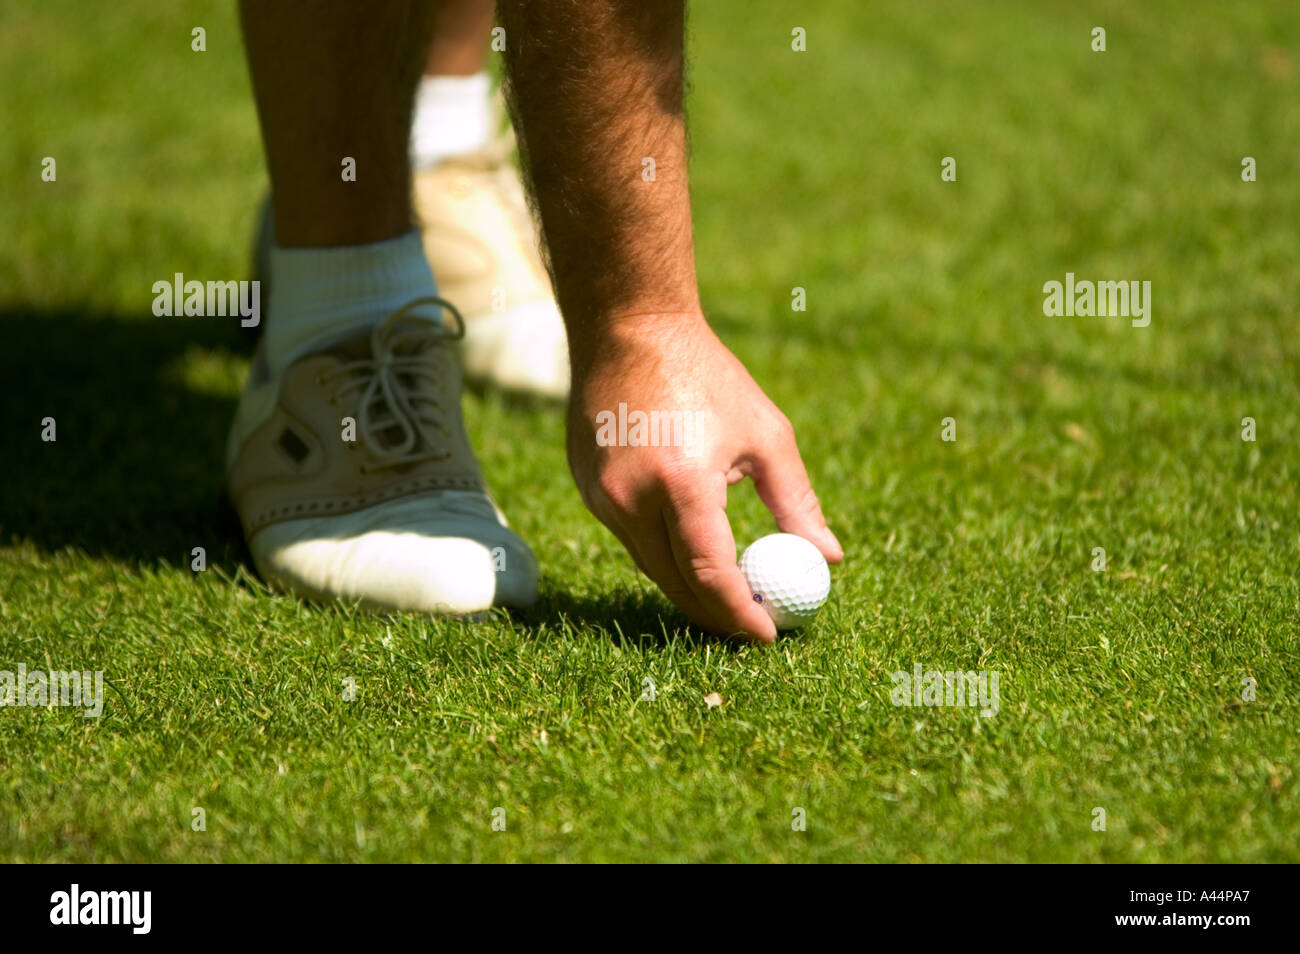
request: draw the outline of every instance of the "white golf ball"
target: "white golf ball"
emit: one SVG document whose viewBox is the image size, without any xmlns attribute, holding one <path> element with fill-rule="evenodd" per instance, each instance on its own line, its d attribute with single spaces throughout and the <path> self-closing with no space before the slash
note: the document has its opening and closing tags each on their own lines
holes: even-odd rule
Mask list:
<svg viewBox="0 0 1300 954">
<path fill-rule="evenodd" d="M 828 597 L 831 583 L 829 568 L 824 558 L 813 543 L 797 535 L 785 533 L 776 533 L 761 538 L 746 549 L 741 558 L 739 567 L 750 587 L 755 601 L 761 603 L 780 630 L 797 628 L 814 618 Z"/>
</svg>

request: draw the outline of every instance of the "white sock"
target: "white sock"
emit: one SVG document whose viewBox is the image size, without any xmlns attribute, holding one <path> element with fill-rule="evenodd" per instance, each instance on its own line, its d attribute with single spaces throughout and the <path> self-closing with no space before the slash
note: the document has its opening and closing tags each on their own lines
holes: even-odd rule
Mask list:
<svg viewBox="0 0 1300 954">
<path fill-rule="evenodd" d="M 451 157 L 476 151 L 488 145 L 492 137 L 491 81 L 487 72 L 482 72 L 469 76 L 424 76 L 417 90 L 411 137 L 411 156 L 415 169 L 427 167 Z"/>
<path fill-rule="evenodd" d="M 413 299 L 438 294 L 424 251 L 420 231 L 414 230 L 398 238 L 357 246 L 298 248 L 270 248 L 269 296 L 263 353 L 273 377 L 317 343 L 350 331 L 368 329 Z"/>
</svg>

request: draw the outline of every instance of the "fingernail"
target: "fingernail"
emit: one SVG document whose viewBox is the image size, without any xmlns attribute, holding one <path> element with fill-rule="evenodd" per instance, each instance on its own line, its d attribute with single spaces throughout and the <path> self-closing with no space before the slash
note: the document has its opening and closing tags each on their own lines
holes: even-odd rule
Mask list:
<svg viewBox="0 0 1300 954">
<path fill-rule="evenodd" d="M 843 554 L 843 548 L 834 533 L 833 533 L 828 526 L 825 530 L 826 535 L 830 542 L 833 550 L 836 553 L 842 558 Z"/>
</svg>

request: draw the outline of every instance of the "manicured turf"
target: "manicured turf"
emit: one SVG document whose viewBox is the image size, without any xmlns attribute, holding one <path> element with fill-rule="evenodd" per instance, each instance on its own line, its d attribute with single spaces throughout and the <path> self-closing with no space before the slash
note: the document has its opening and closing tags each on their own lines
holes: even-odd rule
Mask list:
<svg viewBox="0 0 1300 954">
<path fill-rule="evenodd" d="M 153 318 L 151 284 L 178 271 L 202 279 L 247 277 L 247 240 L 265 179 L 232 4 L 0 2 L 0 209 L 0 394 L 0 667 L 104 670 L 109 687 L 100 719 L 63 709 L 0 708 L 0 860 L 482 860 L 1265 861 L 1300 860 L 1300 655 L 1297 651 L 1300 302 L 1300 10 L 1295 4 L 826 2 L 791 15 L 787 3 L 698 3 L 692 13 L 695 192 L 702 291 L 716 328 L 793 421 L 823 505 L 848 553 L 819 621 L 770 649 L 729 646 L 691 632 L 583 507 L 565 469 L 560 413 L 488 395 L 468 395 L 465 414 L 493 490 L 544 566 L 544 597 L 536 611 L 481 623 L 370 617 L 266 593 L 220 499 L 222 446 L 251 346 L 231 320 Z M 1066 275 L 1152 282 L 1152 322 L 1043 316 L 1041 286 Z M 891 705 L 891 672 L 924 669 L 998 671 L 999 713 Z M 774 529 L 747 485 L 732 491 L 733 524 L 742 543 Z M 207 53 L 190 52 L 192 27 L 207 28 Z M 1107 52 L 1091 52 L 1092 27 L 1107 27 Z M 942 157 L 957 158 L 957 182 L 940 181 Z M 57 182 L 40 181 L 43 156 L 57 158 Z M 39 440 L 43 417 L 57 419 L 57 443 Z M 1258 182 L 1241 181 L 1242 157 L 1257 159 Z M 789 49 L 794 26 L 807 29 L 807 52 Z M 208 570 L 189 570 L 195 546 L 207 548 Z M 807 289 L 807 312 L 790 310 L 794 287 Z M 943 418 L 955 418 L 957 441 L 939 439 Z M 1257 441 L 1241 440 L 1243 417 L 1257 421 Z M 1107 570 L 1092 572 L 1093 548 L 1106 549 Z"/>
</svg>

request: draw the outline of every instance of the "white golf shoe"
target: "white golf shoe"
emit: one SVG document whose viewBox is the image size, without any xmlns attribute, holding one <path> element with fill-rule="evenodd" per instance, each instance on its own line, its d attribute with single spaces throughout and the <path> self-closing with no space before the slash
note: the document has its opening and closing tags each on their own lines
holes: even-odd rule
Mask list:
<svg viewBox="0 0 1300 954">
<path fill-rule="evenodd" d="M 500 606 L 526 607 L 537 599 L 537 565 L 527 545 L 510 530 L 488 494 L 464 428 L 460 405 L 460 371 L 451 346 L 464 330 L 458 312 L 439 297 L 414 300 L 363 335 L 329 342 L 292 362 L 278 379 L 269 379 L 260 349 L 238 409 L 227 447 L 228 486 L 258 570 L 269 584 L 310 599 L 350 601 L 375 610 L 409 610 L 437 614 L 468 614 Z M 445 308 L 457 328 L 450 331 L 440 315 Z"/>
</svg>

